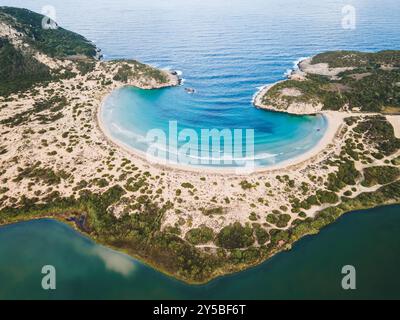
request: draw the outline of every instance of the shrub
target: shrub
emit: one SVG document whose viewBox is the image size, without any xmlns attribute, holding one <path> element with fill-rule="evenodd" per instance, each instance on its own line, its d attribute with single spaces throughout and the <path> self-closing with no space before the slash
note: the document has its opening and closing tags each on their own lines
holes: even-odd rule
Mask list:
<svg viewBox="0 0 400 320">
<path fill-rule="evenodd" d="M 399 178 L 400 174 L 400 169 L 396 167 L 386 166 L 378 166 L 374 167 L 369 167 L 364 169 L 364 180 L 362 183 L 362 185 L 367 187 L 371 187 L 377 184 L 382 184 L 380 185 L 387 184 L 393 182 Z"/>
<path fill-rule="evenodd" d="M 222 247 L 227 249 L 244 248 L 251 246 L 255 241 L 253 234 L 253 229 L 247 225 L 243 226 L 238 222 L 225 227 L 218 233 L 217 237 L 217 241 L 218 245 Z"/>
<path fill-rule="evenodd" d="M 205 226 L 201 226 L 201 227 L 189 230 L 185 235 L 185 239 L 189 242 L 194 245 L 198 245 L 205 244 L 214 240 L 215 236 L 213 229 L 210 228 Z"/>
</svg>

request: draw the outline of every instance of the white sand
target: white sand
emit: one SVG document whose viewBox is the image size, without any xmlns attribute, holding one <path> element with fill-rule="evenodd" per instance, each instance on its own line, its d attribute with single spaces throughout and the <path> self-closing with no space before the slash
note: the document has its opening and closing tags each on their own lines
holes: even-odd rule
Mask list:
<svg viewBox="0 0 400 320">
<path fill-rule="evenodd" d="M 391 123 L 394 128 L 395 137 L 400 138 L 400 115 L 389 115 L 391 116 L 387 116 L 387 120 Z"/>
<path fill-rule="evenodd" d="M 350 114 L 345 112 L 327 111 L 322 113 L 328 121 L 328 125 L 325 133 L 322 139 L 310 150 L 296 157 L 283 162 L 275 166 L 269 167 L 266 169 L 271 170 L 283 169 L 290 167 L 313 162 L 313 158 L 317 156 L 333 143 L 344 122 L 344 119 L 350 116 Z"/>
<path fill-rule="evenodd" d="M 243 173 L 243 175 L 249 175 L 249 173 L 260 173 L 279 170 L 305 163 L 322 152 L 333 142 L 337 133 L 340 129 L 343 123 L 343 119 L 351 115 L 344 112 L 327 111 L 323 113 L 328 123 L 326 131 L 322 139 L 310 150 L 296 157 L 289 159 L 278 164 L 266 167 L 259 167 Z M 149 158 L 145 152 L 132 148 L 132 147 L 113 138 L 104 125 L 101 113 L 105 99 L 104 99 L 98 109 L 97 116 L 98 125 L 108 141 L 121 148 L 143 161 L 146 161 L 150 164 L 161 169 L 172 169 L 193 172 L 197 172 L 228 175 L 241 175 L 237 169 L 233 168 L 223 168 L 185 165 L 181 164 L 165 163 L 153 158 Z"/>
</svg>

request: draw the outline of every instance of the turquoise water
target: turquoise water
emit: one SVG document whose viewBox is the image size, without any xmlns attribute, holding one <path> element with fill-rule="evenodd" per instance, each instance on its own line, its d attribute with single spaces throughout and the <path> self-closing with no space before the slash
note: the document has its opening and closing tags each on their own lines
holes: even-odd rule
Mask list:
<svg viewBox="0 0 400 320">
<path fill-rule="evenodd" d="M 254 129 L 254 157 L 256 166 L 270 166 L 298 156 L 314 147 L 324 135 L 327 124 L 323 117 L 297 117 L 254 109 L 252 102 L 253 96 L 261 86 L 283 79 L 288 69 L 293 68 L 294 61 L 321 51 L 342 48 L 372 50 L 399 45 L 398 38 L 392 42 L 390 37 L 398 27 L 393 26 L 396 16 L 390 9 L 399 7 L 394 1 L 386 1 L 381 5 L 387 18 L 382 26 L 374 1 L 324 1 L 323 5 L 318 1 L 313 0 L 299 3 L 295 1 L 228 1 L 203 1 L 187 2 L 176 0 L 167 5 L 153 0 L 151 5 L 119 3 L 126 11 L 113 22 L 123 29 L 118 31 L 118 39 L 110 39 L 106 36 L 98 37 L 98 44 L 103 47 L 107 58 L 134 57 L 159 67 L 180 70 L 185 81 L 183 87 L 151 92 L 128 88 L 117 91 L 105 103 L 102 115 L 106 128 L 115 139 L 129 146 L 144 152 L 148 150 L 149 144 L 144 138 L 149 130 L 156 128 L 169 134 L 169 121 L 177 121 L 179 129 L 194 128 L 200 137 L 200 129 Z M 358 25 L 355 31 L 342 30 L 341 25 L 341 10 L 344 4 L 353 4 L 358 11 Z M 243 163 L 217 161 L 216 166 L 239 166 Z M 189 158 L 196 164 L 205 158 L 203 154 L 194 154 Z M 192 95 L 186 94 L 184 87 L 196 88 L 196 93 Z M 154 21 L 147 16 L 149 10 L 161 20 Z M 379 35 L 370 22 L 371 17 L 379 26 Z M 247 158 L 246 153 L 239 157 L 232 155 L 228 159 Z M 385 33 L 385 43 L 376 38 Z M 165 150 L 166 146 L 157 146 L 160 151 Z M 110 50 L 107 41 L 114 46 Z M 205 149 L 199 145 L 198 150 Z M 182 140 L 181 145 L 188 141 Z"/>
<path fill-rule="evenodd" d="M 165 132 L 166 139 L 173 136 L 170 126 L 172 120 L 177 122 L 178 133 L 186 129 L 193 129 L 199 139 L 191 140 L 193 151 L 185 164 L 198 165 L 204 164 L 204 159 L 207 166 L 228 167 L 243 167 L 249 159 L 253 159 L 253 149 L 254 147 L 254 165 L 259 166 L 270 166 L 301 154 L 311 149 L 321 138 L 325 132 L 326 126 L 326 119 L 322 116 L 308 116 L 301 117 L 260 110 L 252 107 L 251 98 L 240 92 L 244 86 L 233 87 L 234 94 L 226 96 L 227 86 L 222 79 L 219 86 L 222 96 L 219 102 L 215 102 L 212 97 L 207 96 L 208 86 L 207 82 L 202 82 L 197 85 L 202 85 L 205 93 L 187 94 L 183 87 L 150 91 L 126 87 L 115 91 L 106 100 L 101 111 L 102 121 L 107 131 L 115 139 L 132 148 L 147 152 L 152 142 L 156 142 L 157 150 L 154 155 L 159 156 L 161 151 L 169 150 L 165 155 L 169 162 L 182 163 L 182 157 L 174 161 L 177 151 L 168 148 L 169 142 L 165 146 L 156 140 L 146 140 L 147 133 L 152 129 L 159 129 Z M 207 149 L 208 139 L 199 140 L 203 129 L 216 129 L 220 130 L 228 129 L 233 137 L 235 129 L 241 129 L 239 140 L 232 140 L 235 149 L 229 152 L 224 148 L 226 140 L 221 140 L 221 150 L 215 154 L 211 154 L 215 145 L 210 144 Z M 254 146 L 248 150 L 246 129 L 254 129 Z M 189 141 L 184 137 L 178 143 L 178 149 Z M 238 155 L 233 154 L 234 150 L 240 150 Z M 205 149 L 210 151 L 204 154 Z"/>
<path fill-rule="evenodd" d="M 325 128 L 323 118 L 303 118 L 271 113 L 254 109 L 251 100 L 258 87 L 283 79 L 285 70 L 292 68 L 294 60 L 328 50 L 347 49 L 371 51 L 400 48 L 400 7 L 397 0 L 309 0 L 300 2 L 296 0 L 218 0 L 84 1 L 72 0 L 68 1 L 52 0 L 51 4 L 56 7 L 58 21 L 64 26 L 86 36 L 103 49 L 106 59 L 123 58 L 134 58 L 161 68 L 180 70 L 185 81 L 184 86 L 198 89 L 195 95 L 187 95 L 181 87 L 145 93 L 135 89 L 123 90 L 118 98 L 127 102 L 118 104 L 122 116 L 115 120 L 125 121 L 132 134 L 140 134 L 155 126 L 165 126 L 164 120 L 178 120 L 181 125 L 195 128 L 214 126 L 255 128 L 260 152 L 276 154 L 276 162 L 292 156 L 302 147 L 309 148 L 318 141 L 318 127 Z M 292 251 L 280 254 L 259 267 L 234 275 L 222 278 L 202 287 L 187 286 L 144 266 L 138 262 L 95 245 L 63 225 L 47 220 L 26 223 L 0 228 L 0 298 L 227 298 L 399 298 L 400 206 L 392 206 L 347 215 L 315 237 L 309 237 L 297 243 Z M 344 264 L 354 264 L 358 273 L 358 291 L 345 293 L 340 287 L 340 270 Z M 56 292 L 46 293 L 40 289 L 41 267 L 45 264 L 53 264 L 57 267 L 58 285 Z M 355 6 L 357 14 L 357 26 L 355 30 L 341 29 L 342 7 L 349 4 Z M 37 11 L 50 3 L 46 0 L 1 0 L 3 5 L 22 6 Z M 84 19 L 76 14 L 84 11 Z"/>
<path fill-rule="evenodd" d="M 279 254 L 258 267 L 233 275 L 218 279 L 205 286 L 189 286 L 168 277 L 126 256 L 96 245 L 65 225 L 49 220 L 33 221 L 0 228 L 0 298 L 72 299 L 305 299 L 309 298 L 324 299 L 351 299 L 368 298 L 389 299 L 400 298 L 400 278 L 398 273 L 400 269 L 400 205 L 364 211 L 354 212 L 343 217 L 316 236 L 308 237 L 298 242 L 291 251 Z M 52 265 L 56 268 L 57 290 L 48 293 L 41 289 L 41 269 L 44 265 Z M 348 292 L 341 289 L 341 270 L 344 265 L 353 265 L 356 269 L 356 278 L 357 290 Z"/>
</svg>

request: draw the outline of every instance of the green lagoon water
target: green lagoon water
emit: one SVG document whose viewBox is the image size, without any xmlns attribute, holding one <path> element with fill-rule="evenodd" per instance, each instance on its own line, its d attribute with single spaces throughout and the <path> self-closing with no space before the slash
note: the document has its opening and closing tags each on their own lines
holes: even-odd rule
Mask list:
<svg viewBox="0 0 400 320">
<path fill-rule="evenodd" d="M 220 278 L 204 286 L 190 286 L 168 277 L 124 255 L 97 245 L 65 225 L 51 220 L 41 220 L 21 223 L 0 228 L 0 299 L 20 298 L 25 299 L 206 299 L 296 299 L 315 298 L 319 299 L 400 298 L 400 205 L 355 212 L 344 216 L 316 236 L 307 237 L 297 242 L 291 251 L 281 253 L 259 266 L 240 273 Z M 357 291 L 344 291 L 341 287 L 341 268 L 345 265 L 354 265 L 357 271 Z M 49 292 L 41 289 L 41 269 L 45 265 L 52 265 L 56 268 L 57 290 Z"/>
</svg>

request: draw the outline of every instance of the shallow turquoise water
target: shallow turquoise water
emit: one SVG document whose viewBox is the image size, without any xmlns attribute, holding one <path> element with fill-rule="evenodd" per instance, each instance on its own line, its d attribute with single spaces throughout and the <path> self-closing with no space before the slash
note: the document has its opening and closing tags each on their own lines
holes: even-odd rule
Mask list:
<svg viewBox="0 0 400 320">
<path fill-rule="evenodd" d="M 295 244 L 293 250 L 279 254 L 258 267 L 233 275 L 218 279 L 205 286 L 189 286 L 168 277 L 128 257 L 99 246 L 86 239 L 67 226 L 51 220 L 44 220 L 21 223 L 0 228 L 0 299 L 10 298 L 61 299 L 257 299 L 303 299 L 310 298 L 323 299 L 400 298 L 400 278 L 398 274 L 400 267 L 400 206 L 391 206 L 348 214 L 332 225 L 322 230 L 319 235 L 308 237 Z M 41 269 L 45 265 L 52 265 L 56 268 L 57 282 L 57 290 L 48 293 L 41 289 Z M 353 265 L 357 272 L 357 291 L 344 291 L 341 287 L 341 270 L 344 265 Z"/>
<path fill-rule="evenodd" d="M 240 167 L 246 164 L 246 160 L 253 159 L 253 149 L 248 150 L 246 129 L 254 129 L 254 148 L 254 166 L 270 166 L 297 156 L 311 149 L 321 138 L 325 132 L 327 121 L 323 116 L 292 116 L 280 113 L 270 112 L 257 109 L 252 106 L 250 96 L 247 102 L 239 102 L 242 95 L 247 96 L 240 92 L 243 86 L 236 86 L 234 95 L 229 95 L 223 98 L 224 102 L 216 102 L 205 93 L 187 94 L 183 87 L 151 91 L 125 87 L 114 92 L 106 99 L 101 112 L 102 121 L 107 131 L 115 139 L 132 148 L 146 153 L 153 141 L 146 140 L 146 134 L 152 129 L 162 130 L 165 134 L 167 144 L 163 145 L 160 141 L 154 140 L 157 144 L 156 157 L 162 151 L 168 150 L 165 155 L 169 161 L 173 163 L 173 156 L 177 154 L 176 150 L 168 149 L 168 139 L 173 135 L 170 127 L 171 121 L 176 121 L 179 133 L 186 129 L 193 129 L 199 139 L 192 139 L 192 152 L 186 164 L 197 165 L 205 164 L 209 166 L 226 167 Z M 232 140 L 234 146 L 231 153 L 224 149 L 227 140 L 221 139 L 221 148 L 216 154 L 212 154 L 214 146 L 209 139 L 201 139 L 203 129 L 228 130 L 234 138 L 234 129 L 240 130 L 241 140 Z M 221 80 L 220 86 L 221 96 L 225 95 L 228 86 Z M 178 149 L 189 142 L 188 138 L 183 137 L 178 143 Z M 208 92 L 207 82 L 202 84 L 204 92 Z M 240 150 L 238 155 L 233 154 L 234 150 Z M 178 163 L 184 162 L 180 159 L 174 161 Z M 204 155 L 203 150 L 210 150 Z"/>
</svg>

